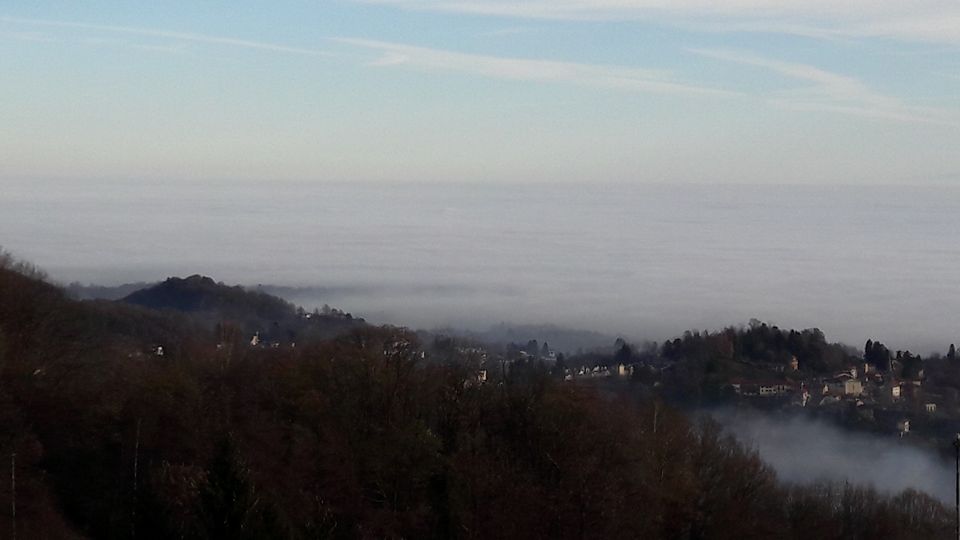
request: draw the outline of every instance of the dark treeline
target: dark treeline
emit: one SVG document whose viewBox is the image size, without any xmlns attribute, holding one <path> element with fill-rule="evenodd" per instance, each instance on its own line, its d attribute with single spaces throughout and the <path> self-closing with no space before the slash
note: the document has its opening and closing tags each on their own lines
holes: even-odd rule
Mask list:
<svg viewBox="0 0 960 540">
<path fill-rule="evenodd" d="M 851 485 L 785 486 L 758 457 L 708 422 L 696 424 L 656 401 L 633 403 L 602 398 L 589 388 L 561 383 L 533 363 L 480 384 L 473 364 L 425 361 L 415 335 L 403 329 L 358 326 L 334 338 L 279 349 L 249 347 L 244 336 L 217 334 L 182 317 L 117 303 L 75 301 L 23 269 L 0 269 L 0 475 L 0 536 L 24 538 L 679 538 L 947 538 L 951 533 L 951 515 L 939 502 L 912 490 L 892 497 Z M 171 344 L 164 357 L 139 353 L 160 341 Z"/>
</svg>

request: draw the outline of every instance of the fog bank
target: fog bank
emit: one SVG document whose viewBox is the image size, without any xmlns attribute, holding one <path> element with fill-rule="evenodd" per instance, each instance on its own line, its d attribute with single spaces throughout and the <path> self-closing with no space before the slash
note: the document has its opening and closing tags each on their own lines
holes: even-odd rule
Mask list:
<svg viewBox="0 0 960 540">
<path fill-rule="evenodd" d="M 831 339 L 861 345 L 869 336 L 897 349 L 943 352 L 951 341 L 957 341 L 954 309 L 960 302 L 960 250 L 956 249 L 956 216 L 960 214 L 960 189 L 907 187 L 829 187 L 583 184 L 577 185 L 459 185 L 287 183 L 168 183 L 139 181 L 79 184 L 34 181 L 6 182 L 0 190 L 0 245 L 47 269 L 55 279 L 111 285 L 201 273 L 229 283 L 314 287 L 321 293 L 293 299 L 310 306 L 330 303 L 371 320 L 428 328 L 451 326 L 484 329 L 503 321 L 516 324 L 552 324 L 644 339 L 664 340 L 690 328 L 717 328 L 758 318 L 790 328 L 821 327 Z"/>
<path fill-rule="evenodd" d="M 913 446 L 893 436 L 885 437 L 847 431 L 826 422 L 797 416 L 780 414 L 773 416 L 755 411 L 726 408 L 708 413 L 742 442 L 758 450 L 760 456 L 774 468 L 782 480 L 798 483 L 810 483 L 818 480 L 847 481 L 859 484 L 870 484 L 882 491 L 896 493 L 908 488 L 922 490 L 947 503 L 953 504 L 955 474 L 954 465 L 942 459 L 931 451 Z"/>
</svg>

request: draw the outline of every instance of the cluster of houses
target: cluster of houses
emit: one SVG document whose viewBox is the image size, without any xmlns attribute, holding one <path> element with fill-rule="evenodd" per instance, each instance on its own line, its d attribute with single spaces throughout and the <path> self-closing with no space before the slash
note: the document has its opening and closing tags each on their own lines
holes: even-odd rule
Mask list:
<svg viewBox="0 0 960 540">
<path fill-rule="evenodd" d="M 783 365 L 772 368 L 757 366 L 753 377 L 731 379 L 726 384 L 731 396 L 779 407 L 785 406 L 815 410 L 819 414 L 832 415 L 866 423 L 888 432 L 896 432 L 902 437 L 911 432 L 911 421 L 937 421 L 945 418 L 944 397 L 925 387 L 925 379 L 922 369 L 915 378 L 901 379 L 889 373 L 878 372 L 871 364 L 861 362 L 827 376 L 802 376 L 795 356 Z M 646 363 L 637 364 L 617 364 L 610 366 L 588 366 L 566 369 L 564 379 L 569 381 L 599 377 L 632 377 L 637 370 L 652 374 L 652 380 L 659 379 L 674 367 L 669 363 Z"/>
<path fill-rule="evenodd" d="M 922 369 L 916 378 L 904 380 L 876 371 L 872 365 L 864 363 L 849 367 L 828 377 L 795 378 L 785 373 L 798 371 L 795 357 L 778 376 L 764 379 L 736 379 L 729 381 L 729 387 L 738 396 L 751 399 L 771 399 L 778 398 L 798 407 L 827 409 L 846 406 L 855 409 L 857 414 L 865 420 L 882 423 L 893 427 L 902 435 L 910 432 L 910 416 L 919 413 L 931 417 L 937 414 L 940 397 L 925 391 Z"/>
<path fill-rule="evenodd" d="M 923 384 L 922 371 L 917 379 L 899 380 L 889 375 L 877 372 L 868 363 L 861 366 L 854 366 L 839 372 L 830 377 L 820 377 L 797 380 L 784 377 L 771 380 L 751 380 L 739 379 L 731 380 L 729 384 L 737 395 L 769 397 L 795 394 L 799 396 L 806 395 L 808 400 L 819 396 L 820 400 L 817 404 L 834 400 L 850 399 L 854 398 L 875 399 L 882 402 L 895 402 L 907 397 L 914 399 L 920 398 Z"/>
<path fill-rule="evenodd" d="M 569 368 L 564 371 L 564 380 L 569 381 L 576 379 L 614 376 L 623 377 L 629 377 L 633 375 L 635 367 L 633 364 L 621 364 L 610 367 L 606 366 L 601 366 L 587 367 L 585 366 L 573 369 Z"/>
<path fill-rule="evenodd" d="M 862 361 L 829 375 L 808 376 L 800 372 L 798 359 L 794 357 L 781 365 L 753 364 L 752 376 L 728 380 L 726 384 L 730 396 L 775 407 L 789 407 L 814 411 L 818 415 L 836 416 L 846 422 L 863 422 L 883 431 L 906 436 L 912 429 L 950 420 L 944 397 L 938 394 L 936 388 L 926 388 L 923 369 L 912 378 L 901 379 L 889 372 L 880 372 L 872 365 Z M 587 380 L 602 378 L 619 378 L 645 381 L 655 387 L 663 385 L 664 377 L 675 367 L 676 363 L 658 357 L 648 358 L 632 363 L 616 363 L 609 365 L 582 365 L 562 369 L 562 378 L 567 381 Z M 533 355 L 524 350 L 515 350 L 505 356 L 490 352 L 482 347 L 461 347 L 456 350 L 463 356 L 480 360 L 480 370 L 472 374 L 464 384 L 481 385 L 487 381 L 486 365 L 492 360 L 504 363 L 499 369 L 509 370 L 513 362 L 532 359 L 556 360 L 552 350 L 548 356 L 543 352 Z"/>
</svg>

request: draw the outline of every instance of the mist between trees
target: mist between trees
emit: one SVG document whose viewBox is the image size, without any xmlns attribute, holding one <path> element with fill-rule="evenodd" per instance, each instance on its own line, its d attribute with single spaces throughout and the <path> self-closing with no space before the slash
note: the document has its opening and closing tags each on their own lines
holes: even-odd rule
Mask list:
<svg viewBox="0 0 960 540">
<path fill-rule="evenodd" d="M 773 467 L 781 480 L 799 484 L 810 484 L 818 482 L 844 482 L 872 486 L 882 493 L 893 494 L 908 489 L 921 490 L 951 505 L 954 500 L 955 465 L 928 450 L 891 437 L 845 430 L 829 422 L 797 415 L 771 414 L 753 410 L 725 407 L 706 411 L 708 415 L 719 423 L 745 445 L 756 450 L 762 459 Z"/>
</svg>

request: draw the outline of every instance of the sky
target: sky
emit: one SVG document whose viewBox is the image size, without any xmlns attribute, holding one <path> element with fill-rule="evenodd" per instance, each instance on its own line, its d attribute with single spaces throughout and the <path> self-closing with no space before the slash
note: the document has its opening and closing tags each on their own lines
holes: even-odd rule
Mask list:
<svg viewBox="0 0 960 540">
<path fill-rule="evenodd" d="M 0 2 L 0 180 L 85 180 L 380 182 L 659 182 L 825 184 L 954 184 L 960 179 L 960 4 L 955 0 L 436 0 L 297 0 L 213 2 L 59 1 Z"/>
</svg>

